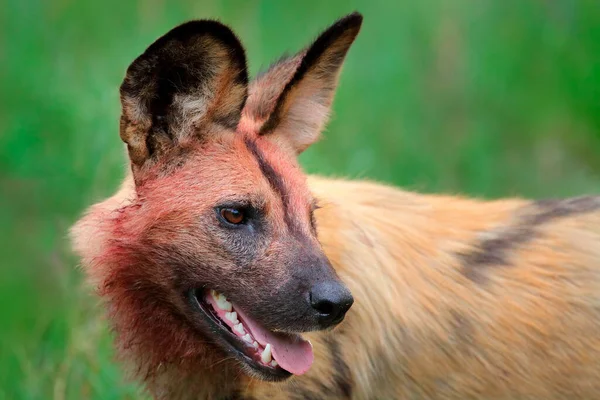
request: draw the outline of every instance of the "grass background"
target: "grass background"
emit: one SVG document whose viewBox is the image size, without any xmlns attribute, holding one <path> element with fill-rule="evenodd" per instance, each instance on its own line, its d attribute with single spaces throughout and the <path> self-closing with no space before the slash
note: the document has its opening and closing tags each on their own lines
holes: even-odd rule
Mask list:
<svg viewBox="0 0 600 400">
<path fill-rule="evenodd" d="M 422 191 L 460 192 L 487 197 L 515 195 L 536 197 L 572 195 L 600 190 L 600 6 L 596 0 L 514 0 L 288 1 L 144 1 L 4 0 L 0 1 L 0 329 L 0 399 L 122 399 L 138 397 L 136 386 L 122 382 L 120 368 L 112 362 L 109 332 L 95 317 L 97 302 L 81 284 L 81 274 L 65 240 L 66 230 L 86 206 L 107 196 L 116 188 L 125 166 L 124 153 L 118 137 L 118 87 L 127 66 L 153 40 L 178 23 L 191 18 L 217 17 L 233 27 L 245 44 L 253 74 L 285 51 L 297 51 L 337 17 L 356 9 L 365 15 L 364 27 L 348 58 L 334 107 L 334 115 L 322 142 L 301 157 L 307 171 L 354 177 L 368 177 Z"/>
</svg>

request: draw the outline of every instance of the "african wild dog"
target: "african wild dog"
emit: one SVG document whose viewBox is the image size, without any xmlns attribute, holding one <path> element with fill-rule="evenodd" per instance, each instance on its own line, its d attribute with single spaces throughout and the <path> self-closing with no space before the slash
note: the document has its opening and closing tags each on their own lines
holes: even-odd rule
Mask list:
<svg viewBox="0 0 600 400">
<path fill-rule="evenodd" d="M 600 196 L 544 201 L 513 199 L 487 202 L 459 197 L 420 195 L 373 183 L 307 177 L 302 173 L 295 157 L 318 139 L 328 113 L 343 60 L 360 29 L 362 17 L 355 13 L 336 22 L 304 51 L 278 62 L 249 83 L 244 50 L 235 35 L 225 26 L 215 21 L 194 21 L 178 26 L 152 44 L 129 68 L 121 88 L 122 111 L 120 134 L 128 149 L 131 169 L 120 190 L 111 198 L 93 206 L 72 230 L 73 242 L 88 276 L 106 301 L 121 358 L 129 364 L 155 398 L 174 399 L 376 399 L 597 399 L 600 392 Z"/>
</svg>

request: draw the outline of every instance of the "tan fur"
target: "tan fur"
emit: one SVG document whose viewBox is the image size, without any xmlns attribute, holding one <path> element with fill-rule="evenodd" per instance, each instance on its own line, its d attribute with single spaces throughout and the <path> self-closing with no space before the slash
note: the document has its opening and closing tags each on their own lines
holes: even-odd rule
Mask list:
<svg viewBox="0 0 600 400">
<path fill-rule="evenodd" d="M 310 177 L 309 186 L 323 207 L 316 213 L 320 240 L 328 257 L 357 300 L 343 324 L 332 332 L 306 334 L 314 345 L 316 361 L 307 374 L 279 384 L 251 381 L 243 376 L 246 397 L 292 399 L 300 392 L 319 398 L 345 398 L 336 388 L 334 362 L 327 343 L 328 338 L 336 338 L 349 371 L 353 399 L 466 399 L 595 399 L 600 391 L 600 211 L 552 221 L 540 228 L 540 236 L 512 254 L 510 265 L 491 267 L 486 273 L 490 281 L 481 285 L 466 278 L 456 255 L 472 249 L 483 235 L 510 223 L 529 202 L 516 199 L 488 202 L 456 197 L 419 195 L 368 182 L 356 182 Z M 134 195 L 129 177 L 117 195 L 95 207 L 96 218 L 121 207 Z M 98 242 L 93 220 L 78 224 L 73 233 L 79 252 L 94 254 L 86 245 Z M 199 377 L 184 384 L 165 379 L 167 387 L 180 385 L 180 394 L 171 399 L 203 399 L 205 383 Z M 322 385 L 331 389 L 332 395 L 323 397 Z"/>
</svg>

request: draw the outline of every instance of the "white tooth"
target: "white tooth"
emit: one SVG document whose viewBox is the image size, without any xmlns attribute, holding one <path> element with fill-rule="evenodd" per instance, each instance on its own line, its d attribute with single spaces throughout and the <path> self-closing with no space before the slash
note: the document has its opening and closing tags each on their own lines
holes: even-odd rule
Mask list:
<svg viewBox="0 0 600 400">
<path fill-rule="evenodd" d="M 239 323 L 236 312 L 226 312 L 225 314 L 225 318 L 232 322 L 233 324 L 237 324 Z"/>
<path fill-rule="evenodd" d="M 210 290 L 210 294 L 215 302 L 218 308 L 229 312 L 232 311 L 232 305 L 227 299 L 225 296 L 219 293 L 214 290 Z"/>
<path fill-rule="evenodd" d="M 239 333 L 243 335 L 246 333 L 242 324 L 240 323 L 236 325 L 234 325 L 233 329 Z"/>
<path fill-rule="evenodd" d="M 276 367 L 278 366 L 278 364 L 276 360 L 272 360 L 271 362 L 271 366 Z"/>
<path fill-rule="evenodd" d="M 255 349 L 258 350 L 258 346 L 259 347 L 257 342 L 255 340 L 252 344 Z"/>
<path fill-rule="evenodd" d="M 242 337 L 243 340 L 248 343 L 252 343 L 253 339 L 248 333 Z"/>
<path fill-rule="evenodd" d="M 269 344 L 267 344 L 261 355 L 261 361 L 265 364 L 269 364 L 271 361 L 271 345 Z"/>
<path fill-rule="evenodd" d="M 223 310 L 226 311 L 232 311 L 232 303 L 231 303 L 224 299 L 224 297 L 220 297 L 216 302 L 218 307 Z"/>
</svg>

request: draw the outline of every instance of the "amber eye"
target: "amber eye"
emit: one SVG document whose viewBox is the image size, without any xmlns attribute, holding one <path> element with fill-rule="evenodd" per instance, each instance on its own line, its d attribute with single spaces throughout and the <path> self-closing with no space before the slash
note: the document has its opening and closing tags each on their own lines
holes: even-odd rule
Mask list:
<svg viewBox="0 0 600 400">
<path fill-rule="evenodd" d="M 239 209 L 233 208 L 224 208 L 220 210 L 220 214 L 223 219 L 224 219 L 229 223 L 236 225 L 238 225 L 244 222 L 245 217 L 243 211 Z"/>
</svg>

